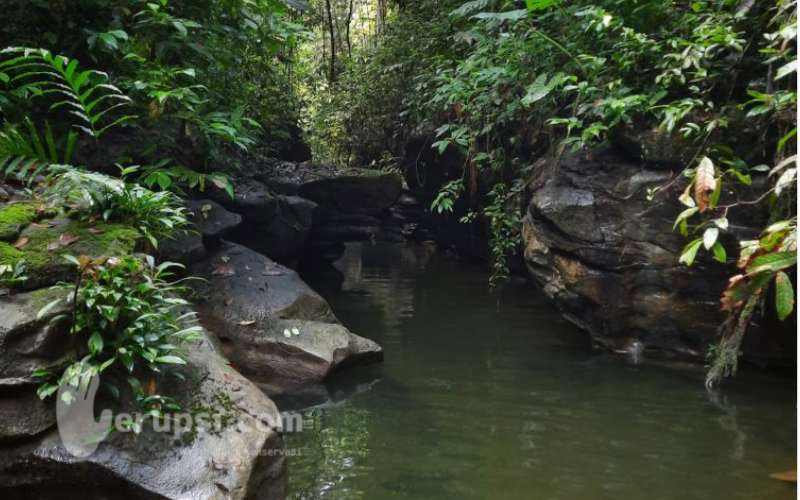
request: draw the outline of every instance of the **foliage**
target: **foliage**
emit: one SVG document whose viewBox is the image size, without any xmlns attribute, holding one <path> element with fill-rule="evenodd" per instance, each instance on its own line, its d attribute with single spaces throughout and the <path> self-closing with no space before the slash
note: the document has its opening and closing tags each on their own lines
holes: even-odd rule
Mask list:
<svg viewBox="0 0 800 500">
<path fill-rule="evenodd" d="M 91 214 L 99 214 L 104 221 L 117 221 L 124 222 L 139 230 L 153 248 L 158 248 L 159 240 L 170 237 L 189 226 L 186 210 L 178 197 L 169 191 L 154 192 L 138 184 L 125 182 L 125 178 L 138 170 L 134 166 L 122 170 L 122 180 L 72 167 L 53 166 L 54 182 L 45 188 L 45 195 L 52 205 L 67 205 L 87 211 Z"/>
<path fill-rule="evenodd" d="M 125 377 L 141 406 L 159 417 L 162 411 L 177 409 L 173 401 L 152 391 L 144 392 L 142 379 L 162 373 L 164 369 L 186 363 L 181 346 L 200 337 L 201 328 L 193 324 L 195 312 L 184 312 L 189 303 L 179 297 L 186 289 L 177 281 L 168 281 L 173 277 L 172 270 L 182 265 L 167 262 L 157 265 L 150 256 L 143 260 L 130 256 L 93 259 L 86 256 L 66 256 L 76 267 L 79 274 L 74 284 L 59 285 L 69 292 L 71 307 L 71 333 L 85 342 L 82 358 L 67 368 L 56 382 L 46 382 L 40 386 L 38 393 L 43 399 L 57 391 L 59 386 L 67 384 L 76 385 L 78 381 L 109 370 Z M 103 383 L 117 396 L 120 391 L 118 386 L 104 378 Z M 45 306 L 40 312 L 41 317 L 64 298 Z M 46 379 L 52 375 L 46 371 L 39 371 L 35 374 Z M 68 318 L 57 316 L 50 321 L 61 321 Z"/>
<path fill-rule="evenodd" d="M 432 205 L 433 212 L 449 212 L 462 196 L 470 207 L 464 222 L 482 221 L 489 228 L 494 280 L 509 272 L 504 258 L 519 252 L 519 224 L 524 187 L 545 155 L 557 162 L 566 147 L 575 150 L 618 141 L 619 137 L 653 129 L 683 149 L 685 173 L 649 195 L 654 203 L 662 203 L 675 186 L 686 187 L 679 199 L 686 205 L 675 221 L 675 230 L 690 238 L 679 262 L 689 265 L 709 257 L 729 266 L 730 240 L 739 238 L 737 221 L 754 220 L 769 212 L 767 226 L 757 243 L 744 240 L 739 264 L 742 272 L 734 277 L 722 303 L 732 319 L 722 326 L 723 359 L 737 359 L 739 343 L 726 341 L 741 324 L 745 329 L 757 308 L 747 298 L 767 299 L 767 287 L 775 287 L 776 315 L 785 319 L 793 308 L 794 292 L 786 270 L 794 267 L 795 213 L 796 2 L 792 0 L 765 2 L 688 2 L 604 0 L 566 2 L 559 0 L 456 0 L 401 3 L 377 43 L 344 68 L 324 116 L 337 132 L 326 136 L 332 156 L 365 163 L 384 156 L 401 157 L 406 139 L 421 130 L 436 129 L 431 146 L 439 155 L 454 154 L 463 160 L 461 175 L 446 179 Z M 786 257 L 771 267 L 752 267 L 752 260 L 776 254 Z"/>
</svg>

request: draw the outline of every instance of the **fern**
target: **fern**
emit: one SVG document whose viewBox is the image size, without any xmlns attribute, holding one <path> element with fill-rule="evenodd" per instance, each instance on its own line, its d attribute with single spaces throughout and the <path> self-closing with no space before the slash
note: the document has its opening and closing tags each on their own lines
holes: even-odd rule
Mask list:
<svg viewBox="0 0 800 500">
<path fill-rule="evenodd" d="M 0 176 L 14 178 L 20 181 L 29 183 L 35 178 L 37 174 L 46 172 L 51 165 L 56 163 L 69 164 L 72 158 L 78 133 L 73 130 L 68 133 L 60 147 L 56 140 L 49 123 L 45 122 L 44 133 L 40 134 L 30 119 L 25 119 L 24 130 L 7 122 L 0 131 Z"/>
<path fill-rule="evenodd" d="M 61 55 L 54 55 L 45 49 L 18 47 L 9 47 L 0 51 L 0 57 L 12 56 L 0 63 L 0 72 L 12 90 L 23 95 L 42 96 L 55 96 L 58 100 L 49 106 L 51 111 L 61 108 L 67 109 L 68 114 L 77 119 L 71 126 L 98 140 L 110 128 L 135 118 L 135 115 L 124 115 L 115 119 L 108 113 L 133 102 L 116 87 L 108 83 L 108 74 L 95 70 L 78 71 L 78 60 L 71 60 Z"/>
</svg>

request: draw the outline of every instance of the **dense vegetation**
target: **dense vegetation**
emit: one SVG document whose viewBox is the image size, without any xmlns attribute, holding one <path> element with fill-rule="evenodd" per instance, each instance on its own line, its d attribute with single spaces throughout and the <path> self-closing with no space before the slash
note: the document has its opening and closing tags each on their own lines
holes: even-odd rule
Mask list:
<svg viewBox="0 0 800 500">
<path fill-rule="evenodd" d="M 796 264 L 795 172 L 796 98 L 796 2 L 779 0 L 775 2 L 705 1 L 684 2 L 621 0 L 564 2 L 556 0 L 498 1 L 467 1 L 397 3 L 377 46 L 368 46 L 346 60 L 327 99 L 323 131 L 328 150 L 320 151 L 336 161 L 362 163 L 401 157 L 406 140 L 420 130 L 436 129 L 431 146 L 441 153 L 456 150 L 463 162 L 463 174 L 443 185 L 431 208 L 441 212 L 451 211 L 457 199 L 468 196 L 470 208 L 462 220 L 468 223 L 481 218 L 489 227 L 494 279 L 508 275 L 507 257 L 519 251 L 520 198 L 540 158 L 596 146 L 638 130 L 655 128 L 682 150 L 685 171 L 672 182 L 686 186 L 680 200 L 687 210 L 676 214 L 675 229 L 688 238 L 680 263 L 691 266 L 701 250 L 724 264 L 738 251 L 737 270 L 722 298 L 722 308 L 731 314 L 721 329 L 721 345 L 713 350 L 709 384 L 734 371 L 741 338 L 756 308 L 771 286 L 778 317 L 784 320 L 793 310 L 794 292 L 787 270 Z M 741 248 L 725 248 L 719 240 L 720 232 L 767 210 L 761 239 L 740 242 Z M 649 193 L 655 204 L 662 201 L 666 187 Z"/>
<path fill-rule="evenodd" d="M 277 156 L 299 138 L 300 126 L 318 161 L 394 168 L 409 138 L 428 130 L 436 154 L 456 154 L 462 171 L 442 186 L 430 209 L 449 213 L 460 198 L 469 200 L 462 222 L 488 225 L 493 283 L 509 274 L 508 257 L 519 252 L 523 194 L 540 158 L 559 158 L 565 151 L 591 148 L 637 130 L 656 129 L 682 147 L 685 171 L 672 182 L 685 186 L 674 227 L 688 239 L 681 263 L 691 266 L 702 251 L 727 264 L 738 251 L 737 268 L 721 304 L 729 312 L 709 376 L 709 384 L 735 370 L 740 341 L 758 305 L 770 297 L 781 320 L 793 311 L 794 291 L 788 272 L 796 263 L 795 163 L 796 105 L 796 2 L 699 1 L 419 0 L 318 0 L 307 3 L 296 0 L 86 0 L 67 2 L 15 0 L 5 4 L 6 22 L 0 28 L 0 153 L 0 173 L 29 185 L 46 204 L 87 220 L 127 221 L 145 237 L 147 252 L 186 223 L 178 195 L 190 189 L 222 188 L 232 195 L 225 158 L 258 148 Z M 179 343 L 193 334 L 167 296 L 181 291 L 164 280 L 164 269 L 147 260 L 92 261 L 71 257 L 80 271 L 72 301 L 75 334 L 87 333 L 84 366 L 95 372 L 120 365 L 131 373 L 180 362 Z M 753 212 L 768 212 L 760 239 L 741 242 L 741 248 L 724 248 L 719 236 Z M 0 276 L 10 285 L 25 282 L 24 261 L 0 266 Z M 132 317 L 145 311 L 159 324 L 140 324 Z M 660 203 L 667 189 L 651 191 L 652 203 Z M 71 368 L 61 380 L 69 382 L 84 371 Z M 164 333 L 152 339 L 140 332 L 150 327 Z M 128 301 L 102 302 L 116 296 L 126 296 Z M 140 393 L 141 384 L 136 377 L 130 386 Z"/>
</svg>

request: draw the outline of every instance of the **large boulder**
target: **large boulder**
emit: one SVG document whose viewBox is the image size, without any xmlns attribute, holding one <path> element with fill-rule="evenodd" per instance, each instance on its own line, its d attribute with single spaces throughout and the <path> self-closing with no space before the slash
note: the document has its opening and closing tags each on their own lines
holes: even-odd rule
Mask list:
<svg viewBox="0 0 800 500">
<path fill-rule="evenodd" d="M 691 269 L 677 263 L 686 240 L 672 229 L 674 218 L 682 210 L 676 201 L 678 185 L 649 202 L 646 195 L 648 188 L 666 185 L 674 174 L 669 171 L 649 168 L 639 163 L 629 161 L 611 149 L 565 155 L 558 163 L 543 168 L 531 186 L 531 200 L 523 220 L 524 259 L 533 278 L 556 303 L 568 319 L 589 332 L 596 344 L 620 351 L 645 348 L 645 352 L 701 360 L 722 319 L 718 299 L 732 270 L 709 261 L 704 254 Z M 761 352 L 767 357 L 783 351 L 782 340 L 777 336 L 762 339 Z M 743 227 L 731 227 L 738 237 L 752 237 L 756 232 Z M 725 235 L 722 241 L 732 252 L 737 247 L 731 235 Z"/>
<path fill-rule="evenodd" d="M 159 255 L 161 259 L 188 264 L 198 262 L 206 258 L 206 246 L 216 246 L 222 238 L 235 230 L 242 222 L 241 215 L 228 211 L 221 205 L 213 201 L 205 199 L 187 200 L 186 205 L 190 227 L 185 231 L 180 231 L 171 238 L 161 241 L 159 247 Z"/>
<path fill-rule="evenodd" d="M 188 411 L 206 411 L 223 425 L 204 432 L 199 428 L 180 429 L 181 433 L 157 433 L 147 424 L 140 435 L 117 432 L 100 444 L 98 449 L 85 460 L 78 459 L 68 453 L 55 430 L 35 440 L 0 450 L 0 493 L 5 498 L 28 498 L 45 499 L 78 498 L 205 499 L 283 499 L 286 492 L 285 462 L 282 441 L 275 427 L 280 426 L 280 416 L 276 407 L 261 391 L 230 367 L 207 338 L 188 348 L 188 364 L 183 370 L 185 377 L 168 391 Z"/>
<path fill-rule="evenodd" d="M 75 358 L 72 339 L 68 332 L 67 323 L 50 321 L 55 317 L 67 313 L 69 309 L 64 300 L 40 316 L 39 311 L 48 304 L 64 297 L 66 292 L 62 290 L 43 289 L 28 293 L 0 297 L 0 442 L 18 441 L 33 437 L 47 430 L 55 424 L 55 413 L 51 404 L 39 399 L 34 389 L 39 382 L 32 374 L 36 369 L 49 369 L 56 370 L 65 366 Z"/>
<path fill-rule="evenodd" d="M 317 204 L 300 196 L 277 195 L 278 208 L 273 219 L 267 222 L 258 222 L 246 221 L 231 235 L 231 239 L 268 256 L 272 259 L 282 263 L 292 265 L 297 263 L 302 257 L 305 252 Z"/>
<path fill-rule="evenodd" d="M 271 394 L 276 394 L 305 385 L 319 382 L 339 366 L 357 362 L 381 359 L 381 348 L 373 342 L 355 335 L 339 324 L 326 301 L 303 282 L 295 272 L 247 248 L 231 243 L 226 243 L 206 261 L 190 268 L 193 274 L 204 277 L 208 281 L 197 283 L 198 295 L 202 300 L 196 305 L 203 324 L 220 339 L 223 351 L 238 369 Z"/>
</svg>

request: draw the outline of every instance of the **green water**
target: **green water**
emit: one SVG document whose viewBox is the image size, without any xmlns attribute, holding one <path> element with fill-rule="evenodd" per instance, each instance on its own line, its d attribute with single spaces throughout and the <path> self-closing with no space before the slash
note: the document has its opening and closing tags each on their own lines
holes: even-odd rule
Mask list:
<svg viewBox="0 0 800 500">
<path fill-rule="evenodd" d="M 795 468 L 795 389 L 793 380 L 757 372 L 744 374 L 715 398 L 704 391 L 702 368 L 640 363 L 591 351 L 585 336 L 560 318 L 540 294 L 525 283 L 511 284 L 495 295 L 487 292 L 484 272 L 418 246 L 388 245 L 351 245 L 337 266 L 343 274 L 314 272 L 310 281 L 330 302 L 341 321 L 354 331 L 377 341 L 385 348 L 385 362 L 380 366 L 356 368 L 340 375 L 328 387 L 332 399 L 304 410 L 307 425 L 302 432 L 287 435 L 287 447 L 299 455 L 288 459 L 291 498 L 446 499 L 785 499 L 795 497 L 795 487 L 769 478 L 770 473 Z"/>
</svg>

